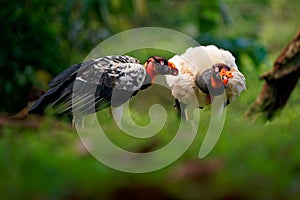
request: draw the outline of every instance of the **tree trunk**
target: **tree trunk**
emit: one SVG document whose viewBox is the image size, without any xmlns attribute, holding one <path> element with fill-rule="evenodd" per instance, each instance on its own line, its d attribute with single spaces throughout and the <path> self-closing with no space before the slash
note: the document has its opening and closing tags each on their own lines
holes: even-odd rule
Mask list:
<svg viewBox="0 0 300 200">
<path fill-rule="evenodd" d="M 265 119 L 270 120 L 274 117 L 275 113 L 280 110 L 284 107 L 290 95 L 295 87 L 300 76 L 300 29 L 297 34 L 281 53 L 274 63 L 273 69 L 269 72 L 261 76 L 260 79 L 264 79 L 265 83 L 260 94 L 245 115 L 246 118 L 252 119 L 256 117 L 261 113 Z"/>
</svg>

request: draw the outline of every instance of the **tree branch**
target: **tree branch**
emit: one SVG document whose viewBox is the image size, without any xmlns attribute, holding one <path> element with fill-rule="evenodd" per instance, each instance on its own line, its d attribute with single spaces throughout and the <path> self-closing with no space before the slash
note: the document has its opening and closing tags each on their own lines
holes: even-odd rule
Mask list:
<svg viewBox="0 0 300 200">
<path fill-rule="evenodd" d="M 276 112 L 280 110 L 284 107 L 286 103 L 297 83 L 300 76 L 300 28 L 297 34 L 281 53 L 274 63 L 273 69 L 259 78 L 265 80 L 265 83 L 260 94 L 245 115 L 245 118 L 255 118 L 258 114 L 262 114 L 264 118 L 269 120 L 273 118 Z"/>
</svg>

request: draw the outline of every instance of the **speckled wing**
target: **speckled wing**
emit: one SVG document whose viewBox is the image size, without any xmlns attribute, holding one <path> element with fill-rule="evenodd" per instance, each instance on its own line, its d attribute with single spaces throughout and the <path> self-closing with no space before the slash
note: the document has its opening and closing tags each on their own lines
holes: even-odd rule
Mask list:
<svg viewBox="0 0 300 200">
<path fill-rule="evenodd" d="M 121 104 L 125 102 L 142 87 L 146 76 L 146 71 L 143 65 L 135 58 L 128 56 L 108 56 L 96 59 L 95 59 L 79 64 L 73 66 L 65 70 L 55 77 L 49 84 L 49 89 L 31 109 L 32 113 L 43 113 L 46 107 L 55 107 L 55 113 L 70 113 L 71 111 L 83 114 L 91 113 L 103 108 L 110 106 L 112 103 L 112 96 L 116 96 L 118 98 L 114 98 L 114 104 Z"/>
<path fill-rule="evenodd" d="M 102 84 L 113 87 L 117 87 L 119 89 L 123 89 L 133 91 L 138 90 L 142 83 L 145 77 L 146 73 L 144 66 L 140 64 L 138 60 L 132 57 L 126 56 L 107 56 L 102 58 L 94 59 L 93 62 L 88 65 L 81 66 L 79 70 L 77 75 L 76 80 L 84 84 L 86 83 L 91 84 L 98 85 L 102 85 Z"/>
<path fill-rule="evenodd" d="M 68 103 L 73 106 L 73 112 L 78 110 L 82 113 L 90 113 L 109 106 L 111 105 L 118 106 L 128 101 L 133 94 L 140 89 L 144 82 L 146 75 L 145 67 L 136 59 L 128 56 L 108 56 L 94 60 L 92 67 L 87 67 L 83 66 L 78 72 L 74 87 L 72 103 Z"/>
</svg>

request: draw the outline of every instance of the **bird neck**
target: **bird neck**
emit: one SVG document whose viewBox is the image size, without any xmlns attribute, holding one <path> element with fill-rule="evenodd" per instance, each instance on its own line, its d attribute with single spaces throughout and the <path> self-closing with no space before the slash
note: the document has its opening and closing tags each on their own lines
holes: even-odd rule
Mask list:
<svg viewBox="0 0 300 200">
<path fill-rule="evenodd" d="M 225 89 L 225 87 L 222 81 L 218 79 L 216 79 L 213 75 L 210 77 L 211 81 L 211 87 L 213 95 L 216 96 L 223 94 L 223 93 Z"/>
<path fill-rule="evenodd" d="M 211 86 L 216 89 L 223 88 L 224 88 L 223 82 L 221 80 L 217 79 L 212 75 L 210 78 L 211 80 Z"/>
<path fill-rule="evenodd" d="M 196 83 L 198 87 L 203 93 L 208 94 L 212 96 L 216 96 L 221 94 L 223 93 L 225 89 L 222 81 L 216 78 L 211 69 L 205 71 L 201 74 L 197 75 L 196 82 Z"/>
<path fill-rule="evenodd" d="M 153 62 L 149 62 L 145 64 L 146 72 L 150 78 L 151 79 L 151 83 L 153 83 L 155 79 L 158 74 L 158 73 L 155 68 Z"/>
</svg>

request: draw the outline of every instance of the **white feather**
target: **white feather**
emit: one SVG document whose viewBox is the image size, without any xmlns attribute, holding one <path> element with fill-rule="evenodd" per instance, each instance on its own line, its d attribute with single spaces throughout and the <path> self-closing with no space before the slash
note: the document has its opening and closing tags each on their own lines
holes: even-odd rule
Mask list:
<svg viewBox="0 0 300 200">
<path fill-rule="evenodd" d="M 246 89 L 246 84 L 244 75 L 238 70 L 238 67 L 235 62 L 235 59 L 232 54 L 228 51 L 220 49 L 213 45 L 205 46 L 192 47 L 188 49 L 181 55 L 176 55 L 169 60 L 175 64 L 175 65 L 179 70 L 179 76 L 166 76 L 167 83 L 172 90 L 172 95 L 181 102 L 188 105 L 187 106 L 189 110 L 194 110 L 191 107 L 195 108 L 201 106 L 205 106 L 211 102 L 208 101 L 209 97 L 198 89 L 198 88 L 195 84 L 195 77 L 197 73 L 201 73 L 207 69 L 211 68 L 213 64 L 219 63 L 223 63 L 231 67 L 233 78 L 229 79 L 226 89 L 226 94 L 228 101 L 233 102 L 239 96 L 242 91 Z M 193 98 L 196 93 L 198 99 L 199 105 L 191 105 L 191 102 L 196 102 L 191 98 Z M 187 110 L 184 112 L 193 112 Z"/>
</svg>

